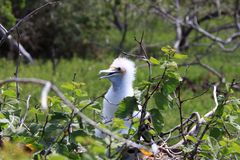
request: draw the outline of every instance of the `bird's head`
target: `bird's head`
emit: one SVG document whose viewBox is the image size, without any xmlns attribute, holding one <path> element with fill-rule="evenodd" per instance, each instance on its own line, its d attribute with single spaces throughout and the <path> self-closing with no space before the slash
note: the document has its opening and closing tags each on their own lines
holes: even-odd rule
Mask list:
<svg viewBox="0 0 240 160">
<path fill-rule="evenodd" d="M 116 58 L 110 66 L 110 68 L 105 70 L 102 70 L 98 73 L 102 76 L 99 78 L 105 78 L 109 79 L 112 83 L 119 83 L 121 81 L 127 81 L 127 83 L 132 83 L 134 81 L 135 77 L 135 66 L 134 62 L 126 58 L 120 57 L 122 58 Z"/>
</svg>

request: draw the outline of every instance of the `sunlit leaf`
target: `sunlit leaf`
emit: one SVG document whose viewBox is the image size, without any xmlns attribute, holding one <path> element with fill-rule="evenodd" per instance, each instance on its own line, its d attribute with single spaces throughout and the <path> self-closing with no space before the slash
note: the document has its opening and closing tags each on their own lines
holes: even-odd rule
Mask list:
<svg viewBox="0 0 240 160">
<path fill-rule="evenodd" d="M 226 142 L 222 140 L 218 142 L 220 143 L 219 144 L 224 147 L 227 146 L 227 142 Z"/>
<path fill-rule="evenodd" d="M 179 68 L 178 67 L 177 63 L 173 61 L 174 62 L 169 62 L 168 61 L 164 62 L 161 66 L 161 68 L 164 68 L 162 69 L 167 68 L 169 70 L 174 70 L 174 71 Z"/>
<path fill-rule="evenodd" d="M 178 53 L 174 54 L 174 56 L 173 57 L 177 59 L 184 59 L 188 57 L 187 55 L 183 54 L 176 54 Z"/>
<path fill-rule="evenodd" d="M 150 57 L 149 61 L 153 64 L 157 65 L 161 64 L 159 63 L 161 62 L 153 57 Z"/>
<path fill-rule="evenodd" d="M 236 153 L 240 154 L 240 145 L 234 142 L 232 142 L 230 146 L 229 145 L 228 150 L 232 153 Z"/>
<path fill-rule="evenodd" d="M 70 83 L 64 83 L 66 84 L 62 84 L 61 87 L 68 90 L 73 90 L 75 88 L 74 84 Z"/>
<path fill-rule="evenodd" d="M 55 153 L 50 155 L 49 154 L 48 159 L 51 160 L 68 160 L 68 158 L 62 155 Z"/>
<path fill-rule="evenodd" d="M 79 87 L 84 86 L 86 84 L 82 82 L 71 82 L 74 86 Z"/>
<path fill-rule="evenodd" d="M 4 114 L 0 112 L 0 119 L 1 119 L 5 118 Z"/>
<path fill-rule="evenodd" d="M 75 89 L 74 91 L 77 96 L 80 97 L 87 97 L 88 96 L 87 92 L 79 89 Z"/>
<path fill-rule="evenodd" d="M 16 91 L 14 90 L 4 90 L 2 94 L 3 95 L 9 97 L 16 97 Z"/>
<path fill-rule="evenodd" d="M 201 149 L 207 151 L 208 151 L 212 149 L 208 146 L 210 145 L 203 144 L 202 146 L 201 144 Z"/>
<path fill-rule="evenodd" d="M 165 46 L 167 47 L 162 47 L 161 49 L 164 53 L 169 54 L 175 53 L 177 51 L 170 46 Z"/>
<path fill-rule="evenodd" d="M 117 118 L 113 118 L 112 122 L 113 120 L 112 128 L 114 129 L 118 129 L 119 130 L 120 129 L 124 129 L 128 127 L 123 123 L 125 123 L 123 119 Z"/>
<path fill-rule="evenodd" d="M 193 143 L 197 143 L 198 139 L 192 136 L 188 135 L 184 137 L 187 138 L 185 139 L 192 141 Z"/>
</svg>

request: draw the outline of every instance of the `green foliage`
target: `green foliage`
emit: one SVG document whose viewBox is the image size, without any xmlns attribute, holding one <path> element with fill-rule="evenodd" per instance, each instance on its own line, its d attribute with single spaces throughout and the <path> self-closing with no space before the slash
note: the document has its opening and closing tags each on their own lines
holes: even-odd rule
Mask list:
<svg viewBox="0 0 240 160">
<path fill-rule="evenodd" d="M 164 126 L 164 119 L 162 115 L 158 109 L 152 109 L 149 111 L 152 117 L 152 121 L 154 122 L 152 122 L 155 129 L 156 130 L 157 130 L 159 134 L 162 130 Z"/>
<path fill-rule="evenodd" d="M 153 97 L 154 97 L 155 103 L 158 109 L 160 110 L 164 110 L 164 108 L 168 107 L 169 102 L 168 98 L 169 97 L 160 92 L 156 92 Z"/>
<path fill-rule="evenodd" d="M 115 117 L 124 118 L 128 116 L 132 116 L 130 115 L 134 112 L 133 111 L 137 109 L 137 104 L 138 106 L 137 99 L 134 97 L 128 97 L 124 98 L 122 102 L 119 105 L 119 107 L 115 114 L 117 116 Z"/>
</svg>

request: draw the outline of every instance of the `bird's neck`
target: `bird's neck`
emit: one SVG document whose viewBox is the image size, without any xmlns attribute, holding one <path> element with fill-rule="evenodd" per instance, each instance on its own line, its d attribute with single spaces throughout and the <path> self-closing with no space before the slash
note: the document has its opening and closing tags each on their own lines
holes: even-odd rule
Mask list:
<svg viewBox="0 0 240 160">
<path fill-rule="evenodd" d="M 117 79 L 113 81 L 112 80 L 112 84 L 111 88 L 112 88 L 114 92 L 120 92 L 125 91 L 130 89 L 131 91 L 133 87 L 132 86 L 132 81 L 130 81 L 124 78 L 120 79 Z"/>
</svg>

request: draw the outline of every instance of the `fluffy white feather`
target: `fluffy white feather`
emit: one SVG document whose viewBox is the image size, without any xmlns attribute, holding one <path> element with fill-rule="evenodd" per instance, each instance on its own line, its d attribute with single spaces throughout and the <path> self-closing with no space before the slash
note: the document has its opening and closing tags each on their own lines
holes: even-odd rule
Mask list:
<svg viewBox="0 0 240 160">
<path fill-rule="evenodd" d="M 102 117 L 103 115 L 103 122 L 106 123 L 110 122 L 114 116 L 115 113 L 118 107 L 118 105 L 125 97 L 132 96 L 134 95 L 133 84 L 133 82 L 135 78 L 135 71 L 136 71 L 134 62 L 126 58 L 118 58 L 114 60 L 109 69 L 100 71 L 100 74 L 106 74 L 101 77 L 102 78 L 106 78 L 110 80 L 112 84 L 108 91 L 107 92 L 104 97 L 103 104 Z M 103 135 L 99 130 L 95 130 L 95 135 L 98 137 L 103 137 Z"/>
</svg>

